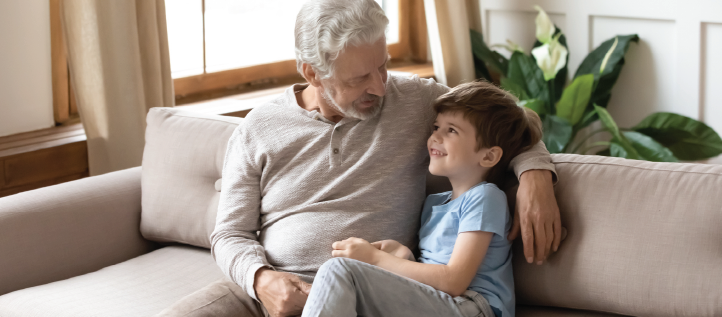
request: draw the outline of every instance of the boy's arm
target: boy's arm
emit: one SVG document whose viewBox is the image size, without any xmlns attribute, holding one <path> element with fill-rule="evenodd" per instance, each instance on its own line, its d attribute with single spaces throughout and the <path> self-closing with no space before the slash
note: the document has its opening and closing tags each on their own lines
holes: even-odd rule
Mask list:
<svg viewBox="0 0 722 317">
<path fill-rule="evenodd" d="M 462 295 L 470 284 L 485 256 L 493 235 L 491 232 L 477 231 L 461 232 L 458 236 L 448 265 L 419 263 L 400 258 L 377 249 L 363 239 L 353 238 L 334 243 L 333 257 L 339 256 L 351 258 L 375 265 L 394 273 L 428 285 L 454 296 Z"/>
</svg>

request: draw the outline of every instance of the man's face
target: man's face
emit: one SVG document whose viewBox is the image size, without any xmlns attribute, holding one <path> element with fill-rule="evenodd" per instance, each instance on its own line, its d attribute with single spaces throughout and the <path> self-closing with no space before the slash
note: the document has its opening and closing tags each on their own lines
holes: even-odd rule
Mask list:
<svg viewBox="0 0 722 317">
<path fill-rule="evenodd" d="M 386 45 L 386 41 L 383 37 L 374 43 L 348 47 L 340 53 L 335 62 L 335 70 L 333 78 L 322 80 L 323 96 L 329 106 L 345 117 L 350 117 L 364 120 L 374 117 L 380 112 L 386 87 L 388 55 Z"/>
</svg>

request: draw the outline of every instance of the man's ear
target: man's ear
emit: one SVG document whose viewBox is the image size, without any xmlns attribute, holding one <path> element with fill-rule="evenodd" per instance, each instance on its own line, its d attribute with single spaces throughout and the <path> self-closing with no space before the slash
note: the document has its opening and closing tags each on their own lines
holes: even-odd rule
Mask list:
<svg viewBox="0 0 722 317">
<path fill-rule="evenodd" d="M 315 87 L 319 87 L 321 84 L 320 79 L 316 76 L 317 74 L 311 65 L 304 63 L 303 62 L 302 67 L 303 76 L 309 84 Z"/>
<path fill-rule="evenodd" d="M 480 166 L 490 168 L 494 166 L 500 161 L 503 154 L 503 150 L 498 146 L 494 146 L 490 148 L 486 148 L 481 150 L 482 154 L 480 161 Z"/>
</svg>

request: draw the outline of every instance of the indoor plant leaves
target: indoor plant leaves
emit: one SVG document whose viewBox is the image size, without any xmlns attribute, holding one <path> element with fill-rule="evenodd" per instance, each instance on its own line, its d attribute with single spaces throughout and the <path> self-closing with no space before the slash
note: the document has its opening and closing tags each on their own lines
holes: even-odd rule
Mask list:
<svg viewBox="0 0 722 317">
<path fill-rule="evenodd" d="M 594 104 L 594 107 L 603 125 L 607 131 L 611 133 L 613 138 L 610 147 L 611 156 L 623 157 L 633 159 L 638 159 L 639 155 L 636 150 L 621 132 L 616 123 L 606 109 Z"/>
<path fill-rule="evenodd" d="M 722 140 L 718 134 L 711 128 L 703 123 L 688 117 L 672 113 L 659 112 L 648 116 L 633 128 L 632 130 L 645 134 L 669 149 L 678 158 L 682 160 L 700 160 L 716 156 L 722 154 Z"/>
<path fill-rule="evenodd" d="M 540 99 L 545 101 L 548 112 L 553 113 L 553 103 L 550 102 L 549 97 L 549 90 L 542 71 L 536 64 L 531 57 L 527 56 L 520 52 L 513 52 L 508 67 L 507 79 L 524 88 L 530 98 Z"/>
<path fill-rule="evenodd" d="M 556 106 L 556 112 L 558 116 L 567 120 L 573 125 L 575 125 L 581 120 L 591 96 L 594 82 L 594 75 L 590 74 L 586 74 L 578 77 L 565 89 L 559 101 Z"/>
<path fill-rule="evenodd" d="M 503 75 L 507 73 L 508 65 L 509 61 L 504 56 L 497 52 L 490 49 L 485 43 L 482 34 L 474 30 L 470 29 L 471 43 L 472 47 L 473 57 L 485 63 L 493 70 Z M 492 79 L 486 78 L 490 81 Z M 487 69 L 485 65 L 484 69 Z M 476 60 L 475 65 L 476 67 Z"/>
<path fill-rule="evenodd" d="M 543 141 L 550 153 L 561 153 L 564 148 L 570 140 L 572 135 L 572 126 L 564 119 L 551 114 L 543 115 Z"/>
<path fill-rule="evenodd" d="M 639 155 L 641 159 L 657 162 L 678 162 L 678 160 L 671 151 L 648 136 L 634 131 L 624 131 L 623 134 L 635 149 Z"/>
<path fill-rule="evenodd" d="M 625 61 L 624 56 L 629 47 L 629 42 L 639 42 L 639 37 L 635 34 L 629 35 L 621 35 L 604 42 L 585 57 L 575 74 L 575 78 L 585 74 L 594 74 L 597 80 L 597 84 L 592 95 L 591 104 L 596 104 L 606 108 L 611 95 L 611 90 L 618 78 Z M 606 55 L 615 43 L 618 43 L 608 58 L 603 72 L 599 73 Z"/>
<path fill-rule="evenodd" d="M 538 99 L 525 99 L 527 100 L 522 100 L 518 102 L 518 105 L 524 107 L 528 108 L 534 111 L 540 116 L 544 114 L 547 114 L 543 101 Z"/>
</svg>

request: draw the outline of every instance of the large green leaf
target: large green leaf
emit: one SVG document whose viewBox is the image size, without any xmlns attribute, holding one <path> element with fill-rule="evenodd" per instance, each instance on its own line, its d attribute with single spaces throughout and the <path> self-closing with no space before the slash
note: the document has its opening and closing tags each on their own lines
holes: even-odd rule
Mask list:
<svg viewBox="0 0 722 317">
<path fill-rule="evenodd" d="M 554 100 L 555 103 L 559 101 L 565 86 L 567 78 L 568 72 L 569 54 L 567 54 L 565 65 L 557 74 L 553 81 L 554 83 L 554 95 L 556 100 Z M 568 49 L 566 38 L 564 34 L 562 34 L 559 39 L 559 43 Z M 534 44 L 532 49 L 544 44 L 537 40 L 536 40 Z M 563 32 L 559 28 L 555 26 L 555 31 L 554 36 Z M 532 55 L 532 59 L 534 58 Z"/>
<path fill-rule="evenodd" d="M 636 150 L 641 159 L 657 162 L 678 162 L 678 159 L 673 155 L 672 151 L 655 141 L 650 137 L 638 132 L 630 131 L 623 132 L 623 134 Z"/>
<path fill-rule="evenodd" d="M 530 98 L 540 99 L 545 101 L 548 112 L 552 113 L 554 112 L 553 105 L 549 99 L 549 90 L 542 71 L 531 58 L 520 52 L 514 52 L 510 58 L 507 76 L 508 80 L 509 80 L 524 88 Z"/>
<path fill-rule="evenodd" d="M 539 115 L 547 114 L 544 106 L 544 102 L 538 99 L 526 99 L 528 100 L 523 100 L 518 103 L 519 106 L 522 106 L 530 109 L 534 111 Z"/>
<path fill-rule="evenodd" d="M 501 74 L 507 74 L 508 66 L 509 61 L 504 56 L 497 52 L 490 49 L 484 41 L 482 34 L 470 28 L 471 43 L 472 45 L 472 50 L 474 57 L 484 62 L 493 70 Z"/>
<path fill-rule="evenodd" d="M 543 140 L 547 148 L 550 153 L 561 153 L 564 148 L 570 140 L 572 135 L 572 126 L 565 119 L 552 115 L 545 115 L 543 118 Z"/>
<path fill-rule="evenodd" d="M 575 78 L 585 74 L 594 74 L 597 80 L 597 84 L 591 98 L 590 104 L 596 104 L 606 108 L 611 96 L 611 91 L 618 78 L 622 68 L 625 62 L 624 57 L 628 49 L 631 42 L 639 42 L 639 37 L 635 34 L 629 35 L 621 35 L 604 42 L 587 56 L 580 65 L 575 74 Z M 599 72 L 606 55 L 615 43 L 616 40 L 617 45 L 609 56 L 603 73 Z"/>
<path fill-rule="evenodd" d="M 475 70 L 475 74 L 476 78 L 484 79 L 490 82 L 494 81 L 493 80 L 493 79 L 487 68 L 485 63 L 477 58 L 473 56 L 473 61 Z"/>
<path fill-rule="evenodd" d="M 700 160 L 716 156 L 722 154 L 722 140 L 718 134 L 711 128 L 705 124 L 694 119 L 673 113 L 658 112 L 647 117 L 634 127 L 632 130 L 645 134 L 669 149 L 678 158 L 682 160 Z"/>
<path fill-rule="evenodd" d="M 518 98 L 518 99 L 523 100 L 530 99 L 524 87 L 516 83 L 516 82 L 505 77 L 502 77 L 500 80 L 501 87 L 506 90 L 510 92 Z"/>
<path fill-rule="evenodd" d="M 573 125 L 576 125 L 582 117 L 590 99 L 594 82 L 594 75 L 588 74 L 576 78 L 564 91 L 561 98 L 556 106 L 556 110 L 557 116 L 564 118 Z"/>
<path fill-rule="evenodd" d="M 616 123 L 606 109 L 595 104 L 594 107 L 603 125 L 607 131 L 611 133 L 613 137 L 612 141 L 612 145 L 617 144 L 624 150 L 624 156 L 620 156 L 622 152 L 619 148 L 613 147 L 610 146 L 611 155 L 633 159 L 638 159 L 639 155 L 636 150 L 632 145 L 620 131 Z"/>
</svg>

